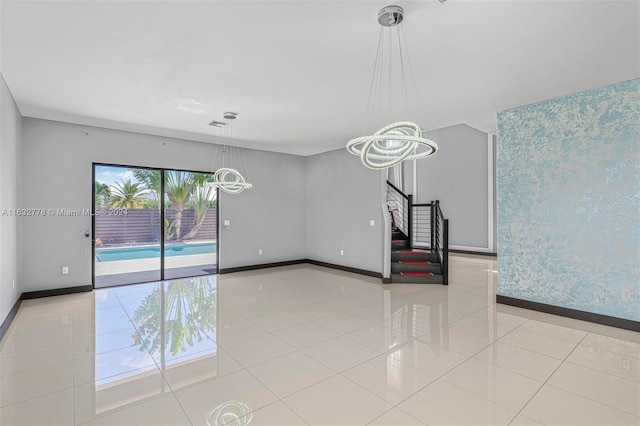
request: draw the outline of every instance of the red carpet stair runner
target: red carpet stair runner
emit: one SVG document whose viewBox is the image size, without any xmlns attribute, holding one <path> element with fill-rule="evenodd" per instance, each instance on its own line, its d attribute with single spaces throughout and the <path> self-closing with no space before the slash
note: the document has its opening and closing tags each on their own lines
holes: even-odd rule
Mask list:
<svg viewBox="0 0 640 426">
<path fill-rule="evenodd" d="M 441 268 L 436 254 L 428 250 L 408 249 L 408 242 L 407 238 L 402 232 L 394 231 L 392 236 L 391 255 L 391 269 L 392 275 L 390 280 L 394 283 L 426 283 L 443 284 L 443 279 L 441 272 Z"/>
</svg>

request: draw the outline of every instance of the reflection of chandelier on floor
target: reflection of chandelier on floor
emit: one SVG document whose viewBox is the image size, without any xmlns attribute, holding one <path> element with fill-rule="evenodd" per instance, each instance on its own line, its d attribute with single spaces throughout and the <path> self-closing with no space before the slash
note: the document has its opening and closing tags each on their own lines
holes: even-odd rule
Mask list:
<svg viewBox="0 0 640 426">
<path fill-rule="evenodd" d="M 387 102 L 389 121 L 391 114 L 391 104 L 394 93 L 391 88 L 391 82 L 394 76 L 392 68 L 394 58 L 392 46 L 397 46 L 398 50 L 396 56 L 400 63 L 400 78 L 402 87 L 401 100 L 404 104 L 404 114 L 407 114 L 408 104 L 407 78 L 405 66 L 406 61 L 413 86 L 413 92 L 419 105 L 412 68 L 406 45 L 406 40 L 400 24 L 404 17 L 404 10 L 398 6 L 387 6 L 378 12 L 378 21 L 381 26 L 375 63 L 365 120 L 365 127 L 369 115 L 381 114 L 383 100 L 382 95 L 383 86 L 388 86 Z M 396 165 L 405 160 L 420 159 L 433 155 L 437 150 L 437 145 L 432 141 L 422 137 L 422 132 L 418 125 L 408 121 L 400 121 L 387 125 L 370 136 L 364 136 L 353 139 L 347 143 L 347 150 L 354 155 L 359 155 L 364 165 L 372 169 L 385 169 Z M 384 64 L 386 58 L 388 63 Z"/>
<path fill-rule="evenodd" d="M 251 408 L 247 403 L 239 401 L 228 401 L 217 406 L 210 410 L 206 418 L 207 426 L 220 426 L 225 425 L 245 426 L 251 423 L 253 415 Z"/>
<path fill-rule="evenodd" d="M 208 187 L 219 188 L 223 191 L 232 194 L 237 194 L 241 192 L 245 189 L 252 188 L 252 184 L 248 183 L 239 170 L 243 166 L 246 174 L 246 163 L 244 159 L 243 149 L 228 145 L 225 143 L 222 148 L 222 167 L 216 170 L 213 177 L 213 182 L 208 183 Z M 231 112 L 226 112 L 222 116 L 229 121 L 225 128 L 227 130 L 225 139 L 234 139 L 234 127 L 232 123 L 237 117 L 239 113 Z M 214 158 L 214 166 L 218 153 L 219 146 L 216 146 L 216 154 Z"/>
</svg>

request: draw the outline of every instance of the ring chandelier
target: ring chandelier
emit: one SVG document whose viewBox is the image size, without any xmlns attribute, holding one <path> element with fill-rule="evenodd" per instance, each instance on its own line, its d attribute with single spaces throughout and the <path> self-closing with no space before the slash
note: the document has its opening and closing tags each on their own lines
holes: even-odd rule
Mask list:
<svg viewBox="0 0 640 426">
<path fill-rule="evenodd" d="M 396 122 L 384 127 L 371 136 L 358 137 L 350 141 L 347 145 L 347 149 L 351 154 L 359 155 L 364 165 L 371 169 L 385 169 L 400 163 L 405 160 L 421 159 L 433 155 L 437 150 L 437 146 L 433 141 L 421 137 L 421 130 L 416 124 L 409 122 Z"/>
<path fill-rule="evenodd" d="M 366 167 L 376 170 L 389 168 L 399 164 L 403 161 L 426 158 L 436 153 L 438 148 L 437 143 L 422 137 L 422 131 L 418 125 L 409 121 L 399 121 L 388 125 L 379 130 L 372 135 L 355 138 L 348 142 L 347 149 L 351 154 L 360 156 L 362 162 Z M 382 81 L 387 79 L 391 81 L 393 74 L 391 70 L 393 59 L 392 49 L 397 45 L 398 49 L 397 55 L 401 66 L 400 72 L 401 84 L 403 91 L 401 99 L 405 101 L 405 108 L 408 101 L 405 61 L 410 65 L 408 71 L 415 86 L 415 82 L 409 56 L 405 44 L 404 33 L 400 31 L 400 24 L 404 19 L 404 10 L 398 6 L 387 6 L 378 12 L 378 23 L 382 26 L 379 37 L 378 47 L 367 108 L 367 118 L 371 109 L 374 113 L 382 110 L 381 105 L 371 105 L 372 100 L 382 104 L 382 97 L 379 88 L 383 87 Z M 389 33 L 387 38 L 383 31 L 392 31 L 391 27 L 396 27 L 397 40 L 393 41 L 393 34 Z M 390 111 L 391 99 L 394 94 L 389 83 L 389 92 L 386 100 Z M 389 64 L 383 64 L 386 53 Z M 414 86 L 413 93 L 418 97 Z M 388 75 L 383 75 L 388 69 Z M 388 46 L 384 45 L 388 39 Z"/>
<path fill-rule="evenodd" d="M 242 150 L 238 155 L 234 155 L 235 149 L 231 146 L 225 144 L 223 150 L 222 167 L 215 172 L 213 178 L 213 182 L 207 183 L 210 188 L 218 188 L 227 193 L 232 194 L 238 194 L 247 189 L 252 188 L 252 184 L 247 182 L 244 177 L 237 168 L 227 167 L 226 162 L 227 150 L 231 151 L 230 156 L 232 162 L 235 156 L 238 163 L 242 163 L 244 159 Z M 234 137 L 231 122 L 237 118 L 238 113 L 234 112 L 225 112 L 222 116 L 230 122 L 228 126 L 229 131 L 228 138 L 231 139 Z M 218 147 L 216 147 L 216 158 L 217 152 Z"/>
<path fill-rule="evenodd" d="M 243 176 L 235 169 L 223 167 L 219 169 L 215 172 L 213 186 L 217 187 L 226 192 L 232 194 L 236 194 L 241 192 L 245 189 L 252 188 L 252 184 L 246 182 Z"/>
</svg>

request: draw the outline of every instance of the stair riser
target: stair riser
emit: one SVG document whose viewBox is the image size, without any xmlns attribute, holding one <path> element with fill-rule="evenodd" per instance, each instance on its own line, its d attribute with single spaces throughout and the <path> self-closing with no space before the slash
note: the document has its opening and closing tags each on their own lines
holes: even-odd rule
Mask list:
<svg viewBox="0 0 640 426">
<path fill-rule="evenodd" d="M 395 262 L 403 260 L 424 260 L 428 261 L 432 263 L 437 263 L 437 255 L 428 253 L 397 253 L 391 252 L 391 262 Z"/>
<path fill-rule="evenodd" d="M 392 242 L 391 247 L 392 250 L 400 250 L 405 249 L 409 246 L 408 245 L 406 241 L 402 242 Z"/>
<path fill-rule="evenodd" d="M 391 279 L 392 283 L 405 283 L 428 284 L 443 284 L 443 278 L 441 275 L 437 275 L 426 277 L 419 277 L 403 276 L 399 274 L 392 274 Z"/>
<path fill-rule="evenodd" d="M 392 231 L 392 239 L 406 239 L 407 237 L 401 232 L 394 231 L 393 233 Z"/>
<path fill-rule="evenodd" d="M 392 273 L 407 272 L 425 272 L 440 273 L 440 264 L 404 264 L 395 262 L 391 264 L 391 269 Z"/>
</svg>

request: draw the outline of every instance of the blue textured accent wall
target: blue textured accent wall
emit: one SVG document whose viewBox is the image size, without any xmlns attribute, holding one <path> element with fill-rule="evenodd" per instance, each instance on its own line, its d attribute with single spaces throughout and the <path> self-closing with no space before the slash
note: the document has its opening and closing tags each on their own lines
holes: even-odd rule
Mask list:
<svg viewBox="0 0 640 426">
<path fill-rule="evenodd" d="M 497 152 L 498 294 L 510 297 L 636 321 L 640 321 L 640 78 L 604 87 L 499 112 Z M 631 298 L 625 298 L 625 290 L 631 290 Z"/>
</svg>

